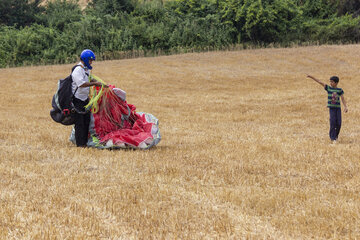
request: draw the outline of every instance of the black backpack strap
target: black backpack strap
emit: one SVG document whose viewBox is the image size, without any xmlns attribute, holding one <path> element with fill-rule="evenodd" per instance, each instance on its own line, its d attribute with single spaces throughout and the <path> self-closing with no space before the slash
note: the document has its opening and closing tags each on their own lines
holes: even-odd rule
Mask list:
<svg viewBox="0 0 360 240">
<path fill-rule="evenodd" d="M 76 64 L 78 65 L 73 66 L 71 72 L 72 73 L 75 69 L 75 68 L 79 66 L 82 67 L 80 64 Z"/>
</svg>

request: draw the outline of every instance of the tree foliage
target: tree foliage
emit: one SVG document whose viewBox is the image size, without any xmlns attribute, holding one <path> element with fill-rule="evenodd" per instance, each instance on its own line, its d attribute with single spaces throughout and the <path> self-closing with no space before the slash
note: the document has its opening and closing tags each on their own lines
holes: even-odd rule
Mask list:
<svg viewBox="0 0 360 240">
<path fill-rule="evenodd" d="M 47 5 L 46 9 L 43 13 L 38 15 L 38 21 L 47 27 L 54 28 L 60 31 L 64 30 L 65 26 L 73 22 L 77 22 L 81 20 L 81 16 L 82 14 L 79 5 L 74 0 L 68 1 L 70 0 L 56 0 L 54 1 L 50 1 Z"/>
<path fill-rule="evenodd" d="M 126 13 L 130 13 L 134 10 L 135 4 L 135 2 L 131 0 L 92 0 L 89 5 L 89 7 L 93 9 L 95 13 L 99 14 L 100 16 L 102 15 L 106 15 L 108 14 L 113 16 L 126 12 Z"/>
<path fill-rule="evenodd" d="M 31 1 L 27 0 L 0 0 L 0 25 L 13 26 L 21 27 L 30 25 L 36 22 L 36 15 L 44 10 L 40 5 L 41 0 L 35 0 Z"/>
<path fill-rule="evenodd" d="M 85 48 L 92 48 L 99 57 L 109 58 L 118 52 L 127 51 L 142 51 L 146 54 L 160 51 L 169 53 L 186 50 L 222 49 L 231 45 L 245 43 L 266 45 L 272 43 L 289 44 L 293 42 L 318 42 L 322 43 L 355 42 L 360 40 L 359 12 L 360 4 L 354 0 L 171 0 L 167 1 L 157 0 L 93 0 L 85 10 L 81 10 L 76 0 L 58 0 L 50 1 L 45 7 L 40 7 L 38 0 L 0 0 L 0 67 L 15 66 L 26 64 L 65 63 L 75 61 L 81 51 Z"/>
</svg>

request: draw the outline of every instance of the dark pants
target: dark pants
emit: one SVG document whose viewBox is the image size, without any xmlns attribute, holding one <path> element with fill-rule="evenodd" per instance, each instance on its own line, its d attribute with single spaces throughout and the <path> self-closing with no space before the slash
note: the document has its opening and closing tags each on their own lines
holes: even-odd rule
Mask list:
<svg viewBox="0 0 360 240">
<path fill-rule="evenodd" d="M 76 113 L 75 130 L 75 135 L 76 145 L 79 147 L 86 147 L 87 145 L 89 129 L 90 117 L 90 112 L 88 112 L 84 114 L 82 113 Z M 76 98 L 74 98 L 73 102 L 75 107 L 78 111 L 85 112 L 85 108 L 84 107 L 88 104 L 89 100 L 83 101 L 82 101 Z"/>
<path fill-rule="evenodd" d="M 341 127 L 342 118 L 341 117 L 341 108 L 329 108 L 330 118 L 330 128 L 329 135 L 331 140 L 337 140 Z"/>
</svg>

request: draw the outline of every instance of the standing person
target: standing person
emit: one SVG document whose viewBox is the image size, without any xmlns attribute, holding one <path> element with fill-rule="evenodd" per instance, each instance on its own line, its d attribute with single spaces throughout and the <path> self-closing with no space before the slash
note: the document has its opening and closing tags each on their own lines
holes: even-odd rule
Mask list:
<svg viewBox="0 0 360 240">
<path fill-rule="evenodd" d="M 307 75 L 307 77 L 312 79 L 324 87 L 328 94 L 328 102 L 327 107 L 329 108 L 330 120 L 330 128 L 329 135 L 332 142 L 332 143 L 336 143 L 336 141 L 340 132 L 342 119 L 341 112 L 341 110 L 340 97 L 344 107 L 345 114 L 348 110 L 344 96 L 344 91 L 340 88 L 337 87 L 337 86 L 339 82 L 339 78 L 336 76 L 332 76 L 330 79 L 330 86 L 322 82 L 314 77 L 310 75 Z"/>
<path fill-rule="evenodd" d="M 89 102 L 89 94 L 90 86 L 100 86 L 103 84 L 94 80 L 89 81 L 90 71 L 92 68 L 92 62 L 96 59 L 94 52 L 88 49 L 82 51 L 80 57 L 80 61 L 74 69 L 71 75 L 73 80 L 72 87 L 72 91 L 74 95 L 73 103 L 77 111 L 76 115 L 75 128 L 75 135 L 76 145 L 79 147 L 86 147 L 87 145 L 89 128 L 90 118 L 90 112 L 86 111 L 85 107 Z"/>
</svg>

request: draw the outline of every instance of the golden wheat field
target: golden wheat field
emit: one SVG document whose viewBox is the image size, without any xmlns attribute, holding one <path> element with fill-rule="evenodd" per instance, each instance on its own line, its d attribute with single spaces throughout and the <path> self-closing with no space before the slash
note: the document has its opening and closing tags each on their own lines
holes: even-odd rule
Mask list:
<svg viewBox="0 0 360 240">
<path fill-rule="evenodd" d="M 0 239 L 360 239 L 360 124 L 359 90 L 360 45 L 320 46 L 281 49 L 258 49 L 227 52 L 210 52 L 125 60 L 94 62 L 93 73 L 107 82 L 127 91 L 127 101 L 136 106 L 137 110 L 151 113 L 159 119 L 162 139 L 158 146 L 149 150 L 116 150 L 78 149 L 68 141 L 71 127 L 54 123 L 49 115 L 52 97 L 57 87 L 57 81 L 69 74 L 72 65 L 41 66 L 0 69 Z M 326 107 L 327 95 L 320 85 L 305 77 L 309 73 L 326 82 L 332 74 L 340 77 L 339 87 L 344 89 L 349 111 L 343 114 L 343 123 L 338 144 L 331 144 L 328 136 L 329 114 Z"/>
</svg>

